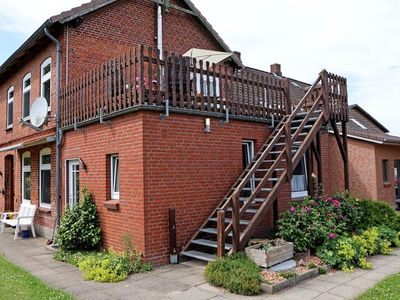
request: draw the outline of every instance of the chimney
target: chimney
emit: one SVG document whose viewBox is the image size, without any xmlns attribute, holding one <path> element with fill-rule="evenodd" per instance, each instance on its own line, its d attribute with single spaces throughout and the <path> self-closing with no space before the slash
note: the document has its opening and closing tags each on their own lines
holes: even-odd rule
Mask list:
<svg viewBox="0 0 400 300">
<path fill-rule="evenodd" d="M 241 52 L 237 51 L 232 52 L 234 53 L 234 56 L 235 54 L 237 58 L 242 62 L 241 56 Z"/>
<path fill-rule="evenodd" d="M 278 76 L 282 76 L 281 67 L 281 65 L 277 63 L 273 64 L 270 67 L 271 73 L 273 73 L 277 75 Z"/>
</svg>

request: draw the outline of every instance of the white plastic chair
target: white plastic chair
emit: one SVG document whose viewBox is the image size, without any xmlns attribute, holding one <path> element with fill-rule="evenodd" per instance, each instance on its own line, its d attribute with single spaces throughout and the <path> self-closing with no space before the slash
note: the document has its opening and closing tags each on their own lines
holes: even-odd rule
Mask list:
<svg viewBox="0 0 400 300">
<path fill-rule="evenodd" d="M 36 238 L 36 235 L 33 223 L 36 211 L 36 206 L 26 202 L 22 203 L 18 212 L 3 213 L 0 222 L 2 223 L 1 230 L 1 235 L 3 232 L 5 224 L 15 227 L 14 241 L 18 236 L 18 232 L 22 231 L 21 230 L 21 226 L 30 227 L 32 232 L 32 236 Z M 12 215 L 16 216 L 12 219 L 7 219 L 7 217 Z"/>
</svg>

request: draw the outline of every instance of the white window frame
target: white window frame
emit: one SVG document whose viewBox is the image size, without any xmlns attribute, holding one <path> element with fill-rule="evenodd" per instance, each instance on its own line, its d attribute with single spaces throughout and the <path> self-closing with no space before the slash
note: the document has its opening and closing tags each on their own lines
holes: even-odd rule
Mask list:
<svg viewBox="0 0 400 300">
<path fill-rule="evenodd" d="M 25 176 L 24 176 L 27 172 L 31 173 L 31 161 L 29 165 L 25 165 L 24 163 L 24 159 L 27 158 L 31 158 L 31 154 L 29 151 L 22 153 L 21 177 L 21 190 L 22 194 L 21 196 L 22 202 L 27 202 L 27 201 L 31 202 L 31 199 L 25 199 Z M 31 187 L 32 189 L 32 185 L 31 183 Z M 32 174 L 31 175 L 32 177 Z"/>
<path fill-rule="evenodd" d="M 31 73 L 29 73 L 25 75 L 22 81 L 22 103 L 21 114 L 24 120 L 26 121 L 30 119 L 29 113 L 27 116 L 24 116 L 25 102 L 25 95 L 26 93 L 31 91 L 32 82 L 30 82 L 29 86 L 25 86 L 25 82 L 29 79 L 31 79 Z M 30 94 L 29 101 L 29 105 L 30 107 L 31 96 Z"/>
<path fill-rule="evenodd" d="M 301 160 L 304 164 L 304 174 L 306 185 L 306 190 L 302 191 L 292 192 L 291 193 L 292 198 L 303 198 L 308 196 L 308 189 L 307 185 L 309 178 L 308 180 L 307 172 L 307 168 L 306 157 L 304 154 Z"/>
<path fill-rule="evenodd" d="M 50 170 L 50 175 L 51 173 L 51 163 L 49 164 L 44 164 L 42 163 L 42 159 L 44 155 L 51 155 L 51 149 L 49 148 L 45 148 L 40 151 L 40 159 L 39 178 L 39 197 L 40 207 L 49 208 L 51 207 L 51 198 L 50 200 L 50 204 L 48 203 L 42 203 L 42 180 L 41 171 L 44 170 Z M 51 184 L 50 186 L 50 191 L 51 189 Z"/>
<path fill-rule="evenodd" d="M 111 195 L 111 199 L 114 200 L 118 200 L 120 199 L 119 184 L 118 182 L 118 191 L 116 191 L 115 181 L 116 175 L 118 175 L 118 179 L 120 183 L 120 166 L 119 155 L 111 155 L 110 158 L 110 181 Z M 118 162 L 118 167 L 116 171 L 115 169 L 115 160 L 119 161 Z"/>
<path fill-rule="evenodd" d="M 68 204 L 71 208 L 72 207 L 79 203 L 79 190 L 76 190 L 76 182 L 73 181 L 78 177 L 74 176 L 74 172 L 79 174 L 80 170 L 80 164 L 79 159 L 70 159 L 72 160 L 67 160 L 68 172 Z M 75 165 L 79 168 L 76 170 L 72 169 Z M 77 198 L 76 195 L 74 197 L 74 192 L 77 192 Z M 79 178 L 78 181 L 79 183 Z"/>
<path fill-rule="evenodd" d="M 252 140 L 242 140 L 242 146 L 245 145 L 246 145 L 246 156 L 248 159 L 247 165 L 251 163 L 251 162 L 254 158 L 254 152 L 255 154 L 254 145 L 254 141 Z M 253 191 L 255 188 L 256 183 L 255 180 L 255 175 L 253 175 L 249 182 L 250 183 L 250 187 Z"/>
<path fill-rule="evenodd" d="M 49 101 L 48 111 L 51 111 L 51 76 L 52 72 L 51 57 L 48 57 L 41 65 L 41 77 L 40 94 L 43 98 L 44 96 L 44 89 L 43 87 L 45 82 L 49 80 L 50 82 L 50 99 L 46 99 Z M 50 70 L 47 74 L 43 74 L 44 72 L 44 68 L 46 68 L 49 64 L 50 66 Z"/>
<path fill-rule="evenodd" d="M 6 119 L 6 129 L 10 129 L 13 128 L 13 115 L 12 116 L 12 120 L 9 120 L 9 111 L 10 103 L 13 107 L 13 113 L 14 115 L 14 86 L 11 86 L 7 91 L 7 102 Z M 10 95 L 12 92 L 13 94 L 13 96 L 11 98 Z"/>
</svg>

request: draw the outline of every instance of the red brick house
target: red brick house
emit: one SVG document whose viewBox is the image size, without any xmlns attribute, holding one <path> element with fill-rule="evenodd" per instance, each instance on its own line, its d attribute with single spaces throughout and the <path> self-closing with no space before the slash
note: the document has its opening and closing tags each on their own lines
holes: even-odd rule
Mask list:
<svg viewBox="0 0 400 300">
<path fill-rule="evenodd" d="M 347 171 L 346 127 L 348 116 L 346 79 L 322 70 L 315 82 L 305 92 L 300 82 L 282 77 L 276 64 L 270 73 L 244 67 L 237 55 L 233 53 L 189 0 L 161 1 L 157 0 L 127 1 L 96 0 L 48 19 L 0 68 L 0 121 L 5 130 L 0 132 L 0 210 L 16 210 L 24 199 L 38 206 L 38 213 L 35 219 L 38 233 L 51 238 L 60 209 L 79 202 L 79 189 L 86 186 L 93 194 L 99 211 L 105 246 L 121 250 L 121 238 L 128 233 L 133 235 L 135 244 L 148 260 L 158 264 L 167 263 L 170 252 L 208 260 L 215 254 L 240 250 L 250 237 L 270 229 L 281 211 L 287 208 L 291 200 L 311 192 L 310 175 L 314 166 L 320 182 L 329 177 L 329 171 L 324 164 L 320 133 L 325 124 L 341 122 L 343 138 L 337 140 L 342 150 L 345 179 Z M 29 125 L 29 107 L 39 95 L 48 101 L 48 123 L 37 131 Z M 59 115 L 59 129 L 57 137 L 53 114 Z M 197 59 L 187 53 L 209 53 Z M 213 61 L 217 55 L 224 55 L 225 60 Z M 57 51 L 56 40 L 60 42 L 61 52 Z M 293 85 L 300 89 L 300 93 L 294 92 Z M 56 146 L 55 139 L 62 141 Z M 175 219 L 176 227 L 170 225 Z"/>
<path fill-rule="evenodd" d="M 400 137 L 389 134 L 389 130 L 380 123 L 360 106 L 356 105 L 349 105 L 348 148 L 350 183 L 350 189 L 353 194 L 362 198 L 377 199 L 382 200 L 393 206 L 400 197 L 399 191 L 400 163 Z M 330 183 L 331 187 L 327 188 L 332 192 L 343 183 L 341 175 L 342 170 L 340 162 L 340 155 L 336 146 L 326 149 L 330 155 L 330 159 L 329 164 L 332 170 L 337 169 L 331 173 L 333 174 L 337 172 L 338 176 L 333 176 Z M 334 138 L 331 134 L 328 144 L 332 145 Z"/>
</svg>

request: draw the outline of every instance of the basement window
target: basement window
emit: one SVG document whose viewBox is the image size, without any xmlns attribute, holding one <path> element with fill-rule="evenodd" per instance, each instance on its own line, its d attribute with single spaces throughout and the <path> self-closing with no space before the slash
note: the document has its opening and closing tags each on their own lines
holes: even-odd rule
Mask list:
<svg viewBox="0 0 400 300">
<path fill-rule="evenodd" d="M 366 127 L 357 120 L 354 118 L 350 118 L 351 120 L 352 121 L 361 128 L 365 130 L 365 129 L 369 129 Z"/>
</svg>

